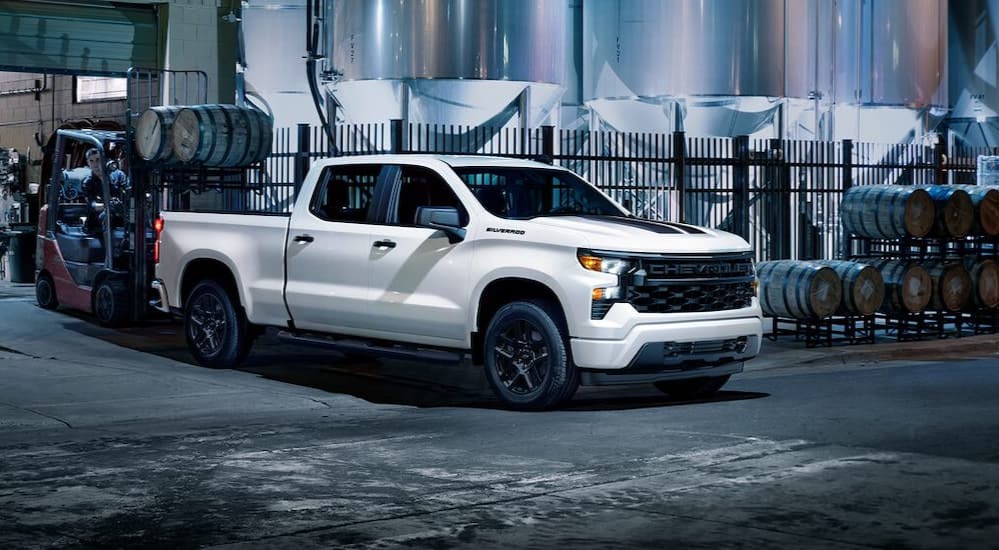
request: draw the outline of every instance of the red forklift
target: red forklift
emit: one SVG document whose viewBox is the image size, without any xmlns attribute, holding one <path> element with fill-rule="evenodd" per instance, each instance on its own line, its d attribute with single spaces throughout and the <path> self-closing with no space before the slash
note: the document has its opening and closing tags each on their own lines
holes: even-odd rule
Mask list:
<svg viewBox="0 0 999 550">
<path fill-rule="evenodd" d="M 134 208 L 132 181 L 117 165 L 129 162 L 124 155 L 127 143 L 126 133 L 98 130 L 63 130 L 57 131 L 53 157 L 52 176 L 45 191 L 45 204 L 39 209 L 36 257 L 36 298 L 39 306 L 51 310 L 61 304 L 69 308 L 94 314 L 100 323 L 107 326 L 119 326 L 130 320 L 138 320 L 132 307 L 135 297 L 134 286 L 145 279 L 152 257 L 146 250 L 154 240 L 151 231 L 143 231 L 147 224 L 142 214 L 147 208 Z M 66 160 L 80 157 L 70 151 L 97 149 L 104 176 L 91 178 L 91 168 L 65 166 Z M 88 178 L 102 187 L 96 194 L 85 189 Z M 103 202 L 88 201 L 88 195 L 104 198 Z M 112 174 L 120 174 L 121 182 L 112 180 Z M 115 152 L 123 152 L 116 159 L 110 155 Z"/>
<path fill-rule="evenodd" d="M 125 131 L 89 129 L 61 129 L 57 131 L 51 159 L 51 175 L 41 193 L 45 203 L 39 207 L 36 253 L 36 299 L 40 308 L 51 309 L 61 306 L 93 314 L 103 326 L 117 326 L 146 319 L 150 312 L 147 295 L 155 261 L 155 229 L 153 225 L 158 213 L 159 203 L 156 191 L 160 182 L 162 166 L 147 162 L 133 152 L 134 123 L 148 107 L 160 105 L 167 99 L 180 104 L 204 103 L 207 92 L 207 78 L 204 72 L 130 69 L 128 73 Z M 83 166 L 87 150 L 99 151 L 103 175 L 97 179 L 90 178 L 94 169 Z M 98 192 L 83 186 L 88 181 L 101 183 Z M 103 201 L 92 201 L 96 195 Z"/>
</svg>

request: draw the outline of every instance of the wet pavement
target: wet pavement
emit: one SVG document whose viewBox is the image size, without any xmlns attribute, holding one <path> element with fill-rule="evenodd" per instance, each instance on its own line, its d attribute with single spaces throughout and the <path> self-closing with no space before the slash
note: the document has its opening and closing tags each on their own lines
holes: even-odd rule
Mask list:
<svg viewBox="0 0 999 550">
<path fill-rule="evenodd" d="M 258 342 L 244 368 L 225 372 L 192 365 L 177 325 L 162 320 L 118 331 L 100 327 L 86 316 L 36 308 L 30 286 L 0 283 L 0 547 L 503 548 L 772 548 L 989 548 L 999 539 L 999 366 L 995 336 L 810 349 L 790 339 L 766 343 L 764 353 L 711 400 L 675 401 L 649 387 L 583 388 L 565 410 L 518 414 L 499 408 L 477 368 L 384 361 L 348 361 L 334 354 L 286 345 L 267 335 Z"/>
</svg>

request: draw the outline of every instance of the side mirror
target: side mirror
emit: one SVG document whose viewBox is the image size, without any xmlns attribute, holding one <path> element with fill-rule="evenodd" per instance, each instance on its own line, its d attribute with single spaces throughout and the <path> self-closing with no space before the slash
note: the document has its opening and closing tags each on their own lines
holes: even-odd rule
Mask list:
<svg viewBox="0 0 999 550">
<path fill-rule="evenodd" d="M 450 243 L 452 244 L 463 241 L 466 235 L 466 231 L 461 225 L 460 216 L 456 207 L 418 207 L 416 213 L 417 225 L 443 231 L 447 236 Z"/>
</svg>

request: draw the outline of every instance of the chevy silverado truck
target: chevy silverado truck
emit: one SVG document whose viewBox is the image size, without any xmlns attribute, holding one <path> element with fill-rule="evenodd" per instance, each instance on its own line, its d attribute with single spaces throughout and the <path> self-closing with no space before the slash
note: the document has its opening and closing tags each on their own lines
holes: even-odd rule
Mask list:
<svg viewBox="0 0 999 550">
<path fill-rule="evenodd" d="M 508 407 L 521 410 L 551 409 L 569 400 L 580 384 L 651 383 L 670 395 L 685 398 L 713 394 L 760 349 L 762 326 L 751 248 L 743 239 L 717 230 L 639 219 L 571 171 L 532 161 L 475 156 L 383 155 L 333 158 L 313 165 L 289 214 L 255 215 L 200 212 L 164 212 L 157 222 L 155 307 L 183 316 L 188 346 L 196 361 L 207 367 L 230 368 L 241 364 L 261 330 L 277 326 L 280 338 L 328 347 L 350 355 L 369 354 L 428 362 L 451 361 L 482 365 L 495 395 Z"/>
</svg>

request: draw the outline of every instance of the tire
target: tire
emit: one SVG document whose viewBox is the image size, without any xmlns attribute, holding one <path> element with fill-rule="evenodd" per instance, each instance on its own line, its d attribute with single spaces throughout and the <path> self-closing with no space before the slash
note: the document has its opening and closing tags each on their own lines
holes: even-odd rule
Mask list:
<svg viewBox="0 0 999 550">
<path fill-rule="evenodd" d="M 109 327 L 117 327 L 127 323 L 129 316 L 129 302 L 127 285 L 122 281 L 115 278 L 107 277 L 102 280 L 93 291 L 93 313 L 101 325 Z"/>
<path fill-rule="evenodd" d="M 730 377 L 730 375 L 715 377 L 706 377 L 678 380 L 659 381 L 654 384 L 657 389 L 673 397 L 683 399 L 703 398 L 714 394 L 718 391 L 726 384 Z"/>
<path fill-rule="evenodd" d="M 197 284 L 186 301 L 184 320 L 186 341 L 191 354 L 200 365 L 211 368 L 233 368 L 241 364 L 248 354 L 253 340 L 245 313 L 238 301 L 216 280 L 206 280 Z"/>
<path fill-rule="evenodd" d="M 489 323 L 484 338 L 484 361 L 487 379 L 495 394 L 504 405 L 515 410 L 541 410 L 555 408 L 569 400 L 579 386 L 579 372 L 572 362 L 568 350 L 567 333 L 554 306 L 546 302 L 519 301 L 505 305 L 498 310 Z"/>
<path fill-rule="evenodd" d="M 53 279 L 49 274 L 42 272 L 39 276 L 36 282 L 36 300 L 39 306 L 44 309 L 53 310 L 59 306 Z"/>
</svg>

